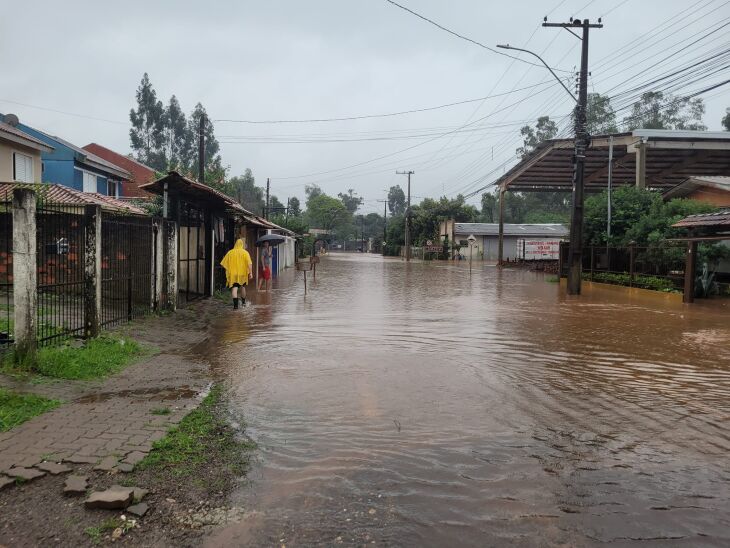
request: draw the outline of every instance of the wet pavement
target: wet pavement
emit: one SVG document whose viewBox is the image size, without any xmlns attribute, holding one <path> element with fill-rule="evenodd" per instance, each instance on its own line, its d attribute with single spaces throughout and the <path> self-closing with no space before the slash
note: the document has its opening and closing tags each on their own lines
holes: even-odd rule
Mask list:
<svg viewBox="0 0 730 548">
<path fill-rule="evenodd" d="M 602 286 L 586 287 L 580 299 L 568 298 L 541 274 L 478 264 L 469 278 L 467 263 L 406 263 L 373 256 L 341 255 L 324 258 L 305 298 L 300 273 L 286 272 L 269 295 L 254 295 L 254 306 L 222 316 L 209 351 L 214 366 L 232 387 L 232 415 L 260 445 L 256 464 L 231 501 L 251 512 L 246 519 L 214 533 L 209 545 L 263 545 L 366 544 L 422 546 L 573 546 L 577 545 L 728 546 L 730 538 L 730 306 L 714 303 L 684 306 L 674 296 L 636 292 Z"/>
</svg>

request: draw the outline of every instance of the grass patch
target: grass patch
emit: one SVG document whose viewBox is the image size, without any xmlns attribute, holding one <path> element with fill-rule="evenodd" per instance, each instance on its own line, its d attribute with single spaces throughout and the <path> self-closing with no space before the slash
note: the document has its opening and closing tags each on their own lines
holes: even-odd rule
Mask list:
<svg viewBox="0 0 730 548">
<path fill-rule="evenodd" d="M 171 414 L 171 409 L 167 407 L 163 408 L 155 408 L 151 410 L 151 414 L 161 416 L 167 415 Z"/>
<path fill-rule="evenodd" d="M 100 544 L 102 540 L 103 535 L 123 526 L 124 522 L 118 518 L 108 518 L 97 526 L 87 527 L 84 531 L 90 538 L 94 544 Z"/>
<path fill-rule="evenodd" d="M 545 280 L 546 282 L 553 283 L 559 283 L 560 279 L 559 277 L 554 275 L 555 276 L 548 276 Z"/>
<path fill-rule="evenodd" d="M 43 347 L 38 350 L 35 363 L 18 363 L 15 356 L 10 353 L 5 358 L 2 369 L 5 373 L 34 373 L 53 378 L 76 380 L 94 379 L 107 376 L 118 372 L 135 360 L 145 354 L 145 350 L 135 341 L 126 337 L 115 337 L 106 335 L 86 341 L 82 346 L 78 347 L 68 344 L 57 347 Z"/>
<path fill-rule="evenodd" d="M 47 399 L 39 396 L 26 394 L 17 394 L 4 389 L 0 388 L 0 432 L 7 431 L 16 426 L 32 418 L 52 409 L 60 405 L 60 401 Z"/>
<path fill-rule="evenodd" d="M 256 446 L 250 442 L 238 440 L 234 431 L 221 415 L 222 388 L 216 384 L 198 407 L 187 415 L 183 420 L 162 439 L 154 443 L 152 451 L 137 465 L 139 470 L 151 470 L 172 475 L 177 478 L 188 478 L 197 477 L 197 471 L 208 465 L 212 459 L 217 461 L 215 468 L 237 476 L 243 476 L 248 468 L 248 451 Z"/>
</svg>

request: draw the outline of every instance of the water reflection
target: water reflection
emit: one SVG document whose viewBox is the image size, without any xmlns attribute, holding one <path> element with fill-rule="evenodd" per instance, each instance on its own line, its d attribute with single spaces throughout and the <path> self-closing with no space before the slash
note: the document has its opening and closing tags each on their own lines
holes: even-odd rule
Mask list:
<svg viewBox="0 0 730 548">
<path fill-rule="evenodd" d="M 371 542 L 414 545 L 581 545 L 600 542 L 680 541 L 689 546 L 730 543 L 730 427 L 730 316 L 726 305 L 685 306 L 667 297 L 587 286 L 580 299 L 568 298 L 538 273 L 503 270 L 476 262 L 470 278 L 467 264 L 413 263 L 367 256 L 334 256 L 323 260 L 305 298 L 300 272 L 278 282 L 270 296 L 255 295 L 254 305 L 238 318 L 221 318 L 223 343 L 210 349 L 233 390 L 235 412 L 260 444 L 260 461 L 234 499 L 257 516 L 217 532 L 210 544 L 362 544 Z"/>
</svg>

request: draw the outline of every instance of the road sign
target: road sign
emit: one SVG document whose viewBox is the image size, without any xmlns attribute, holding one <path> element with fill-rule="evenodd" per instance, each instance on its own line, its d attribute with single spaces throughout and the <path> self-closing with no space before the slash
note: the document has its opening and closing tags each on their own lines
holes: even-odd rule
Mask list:
<svg viewBox="0 0 730 548">
<path fill-rule="evenodd" d="M 443 251 L 443 246 L 437 245 L 428 245 L 424 246 L 424 252 L 431 253 L 442 253 Z"/>
<path fill-rule="evenodd" d="M 430 240 L 427 240 L 426 242 L 426 246 L 432 246 L 433 244 L 434 243 Z"/>
</svg>

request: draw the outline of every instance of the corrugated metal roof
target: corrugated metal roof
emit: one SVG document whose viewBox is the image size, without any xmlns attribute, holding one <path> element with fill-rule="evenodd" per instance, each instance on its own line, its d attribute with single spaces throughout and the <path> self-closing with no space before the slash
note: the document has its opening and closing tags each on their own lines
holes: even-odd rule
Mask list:
<svg viewBox="0 0 730 548">
<path fill-rule="evenodd" d="M 27 141 L 25 144 L 33 148 L 44 150 L 52 151 L 53 147 L 11 125 L 4 122 L 0 121 L 0 133 L 6 134 L 15 138 L 14 140 Z"/>
<path fill-rule="evenodd" d="M 568 236 L 569 231 L 566 226 L 559 224 L 528 224 L 522 223 L 518 224 L 508 223 L 504 223 L 504 234 L 509 236 L 532 237 L 547 237 L 560 238 Z M 499 223 L 454 223 L 454 234 L 465 235 L 473 234 L 476 236 L 497 236 L 499 233 Z"/>
<path fill-rule="evenodd" d="M 689 216 L 671 226 L 679 228 L 722 227 L 726 226 L 730 228 L 730 209 L 723 209 L 712 213 L 698 214 Z"/>
<path fill-rule="evenodd" d="M 16 187 L 30 188 L 34 190 L 40 195 L 45 203 L 56 205 L 100 205 L 104 211 L 119 213 L 126 213 L 134 215 L 148 215 L 145 211 L 127 202 L 109 196 L 105 196 L 97 193 L 86 193 L 58 184 L 35 184 L 0 182 L 0 196 L 9 196 Z"/>
</svg>

